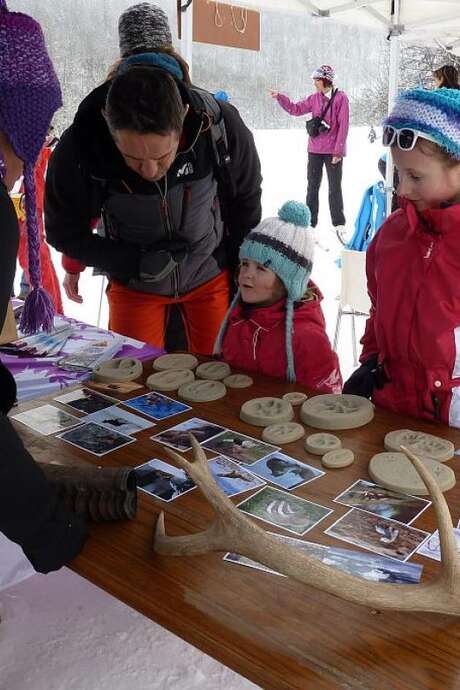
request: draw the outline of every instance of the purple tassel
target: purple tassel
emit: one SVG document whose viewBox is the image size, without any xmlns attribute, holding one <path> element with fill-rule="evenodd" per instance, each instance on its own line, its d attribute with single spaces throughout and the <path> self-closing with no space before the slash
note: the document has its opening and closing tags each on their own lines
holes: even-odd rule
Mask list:
<svg viewBox="0 0 460 690">
<path fill-rule="evenodd" d="M 29 276 L 32 289 L 25 301 L 20 324 L 21 331 L 27 335 L 31 335 L 42 329 L 48 333 L 53 329 L 55 308 L 51 298 L 41 285 L 40 254 L 40 240 L 37 220 L 36 197 L 34 167 L 31 163 L 25 163 L 24 171 L 25 204 L 29 262 Z"/>
<path fill-rule="evenodd" d="M 36 333 L 41 329 L 47 332 L 51 332 L 54 324 L 54 316 L 55 310 L 53 302 L 47 293 L 43 288 L 39 287 L 33 289 L 26 298 L 21 316 L 20 329 L 25 335 L 30 335 Z"/>
</svg>

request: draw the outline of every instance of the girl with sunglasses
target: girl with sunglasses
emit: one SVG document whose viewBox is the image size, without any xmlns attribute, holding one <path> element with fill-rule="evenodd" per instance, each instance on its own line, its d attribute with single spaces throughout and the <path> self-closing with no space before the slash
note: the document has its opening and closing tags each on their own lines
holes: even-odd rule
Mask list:
<svg viewBox="0 0 460 690">
<path fill-rule="evenodd" d="M 442 88 L 435 91 L 413 90 L 400 95 L 391 113 L 384 123 L 383 144 L 391 147 L 391 153 L 399 174 L 398 192 L 400 208 L 386 220 L 367 251 L 367 267 L 368 289 L 372 305 L 362 343 L 361 366 L 345 384 L 344 391 L 370 397 L 378 405 L 396 412 L 460 427 L 460 91 Z"/>
</svg>

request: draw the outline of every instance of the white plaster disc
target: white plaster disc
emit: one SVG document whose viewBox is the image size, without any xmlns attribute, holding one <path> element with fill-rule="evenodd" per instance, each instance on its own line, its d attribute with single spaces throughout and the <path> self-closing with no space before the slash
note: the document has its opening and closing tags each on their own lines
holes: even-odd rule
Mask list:
<svg viewBox="0 0 460 690">
<path fill-rule="evenodd" d="M 230 366 L 226 362 L 218 361 L 209 361 L 203 363 L 198 366 L 195 373 L 198 378 L 210 380 L 221 380 L 230 375 L 231 371 Z"/>
<path fill-rule="evenodd" d="M 313 397 L 304 402 L 301 408 L 300 415 L 302 421 L 311 427 L 328 430 L 334 430 L 356 428 L 364 425 L 370 422 L 374 416 L 374 407 L 372 403 L 365 398 L 356 395 L 344 394 L 325 394 Z"/>
<path fill-rule="evenodd" d="M 455 447 L 451 441 L 423 432 L 403 429 L 389 432 L 385 435 L 384 444 L 386 450 L 400 452 L 400 445 L 404 446 L 418 456 L 428 457 L 439 462 L 444 462 L 454 457 Z"/>
<path fill-rule="evenodd" d="M 373 456 L 368 467 L 369 475 L 377 484 L 398 492 L 414 495 L 427 495 L 429 492 L 410 460 L 401 452 L 382 452 Z M 454 472 L 451 468 L 432 459 L 420 457 L 423 463 L 432 473 L 442 492 L 447 491 L 455 486 L 456 481 Z"/>
<path fill-rule="evenodd" d="M 308 396 L 305 394 L 301 392 L 291 392 L 284 394 L 282 397 L 283 399 L 289 402 L 294 406 L 300 405 L 301 404 L 306 400 Z"/>
<path fill-rule="evenodd" d="M 253 380 L 250 376 L 243 374 L 232 374 L 226 377 L 223 381 L 226 386 L 232 388 L 245 388 L 249 387 L 253 385 Z"/>
<path fill-rule="evenodd" d="M 301 424 L 294 422 L 281 423 L 273 424 L 265 428 L 262 433 L 262 439 L 267 442 L 277 445 L 281 445 L 293 442 L 298 440 L 304 436 L 305 430 Z"/>
<path fill-rule="evenodd" d="M 132 381 L 140 377 L 143 372 L 143 366 L 141 361 L 135 358 L 116 358 L 102 362 L 93 368 L 92 377 L 93 380 L 106 383 L 119 382 L 127 382 Z"/>
<path fill-rule="evenodd" d="M 276 423 L 287 422 L 291 421 L 295 415 L 291 404 L 284 399 L 272 397 L 262 397 L 246 401 L 242 406 L 240 412 L 240 419 L 252 425 L 265 427 Z"/>
<path fill-rule="evenodd" d="M 321 461 L 324 467 L 332 469 L 344 468 L 350 465 L 354 462 L 354 453 L 349 449 L 341 448 L 341 449 L 329 451 L 322 457 Z"/>
<path fill-rule="evenodd" d="M 185 353 L 176 353 L 172 354 L 168 354 L 162 355 L 154 360 L 153 367 L 155 370 L 186 369 L 194 369 L 198 364 L 197 358 L 193 355 Z"/>
<path fill-rule="evenodd" d="M 181 386 L 178 391 L 179 396 L 187 401 L 196 402 L 208 402 L 217 400 L 225 396 L 227 391 L 226 386 L 220 381 L 214 381 L 201 379 L 186 383 Z"/>
<path fill-rule="evenodd" d="M 152 390 L 169 391 L 174 391 L 184 384 L 196 380 L 193 371 L 189 369 L 178 370 L 173 369 L 171 370 L 167 370 L 159 371 L 149 376 L 146 381 L 146 386 Z"/>
<path fill-rule="evenodd" d="M 323 455 L 331 451 L 338 450 L 342 447 L 341 440 L 336 436 L 332 434 L 319 432 L 308 436 L 305 442 L 305 449 L 310 453 L 317 455 Z"/>
</svg>

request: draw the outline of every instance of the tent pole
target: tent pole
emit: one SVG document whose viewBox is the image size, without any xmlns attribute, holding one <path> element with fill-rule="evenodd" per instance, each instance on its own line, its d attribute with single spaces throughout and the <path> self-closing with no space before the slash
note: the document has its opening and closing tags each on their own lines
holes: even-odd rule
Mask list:
<svg viewBox="0 0 460 690">
<path fill-rule="evenodd" d="M 389 80 L 388 103 L 388 113 L 392 109 L 398 90 L 399 65 L 400 61 L 400 37 L 402 29 L 399 23 L 400 0 L 392 0 L 392 15 L 391 19 L 392 23 L 389 36 L 390 49 L 389 62 Z M 391 211 L 394 172 L 391 151 L 389 147 L 387 155 L 385 185 L 387 218 Z"/>
<path fill-rule="evenodd" d="M 193 36 L 193 1 L 182 3 L 181 18 L 181 47 L 180 51 L 183 58 L 188 63 L 190 76 L 192 79 L 192 58 Z"/>
</svg>

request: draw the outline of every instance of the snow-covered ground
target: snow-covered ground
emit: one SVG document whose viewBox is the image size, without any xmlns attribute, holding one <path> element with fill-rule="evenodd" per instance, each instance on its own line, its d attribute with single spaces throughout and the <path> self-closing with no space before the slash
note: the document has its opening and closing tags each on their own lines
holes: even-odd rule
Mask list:
<svg viewBox="0 0 460 690">
<path fill-rule="evenodd" d="M 0 690 L 225 690 L 251 690 L 254 685 L 76 575 L 66 568 L 49 576 L 34 575 L 0 592 Z M 254 132 L 263 167 L 263 216 L 274 215 L 279 206 L 288 199 L 304 200 L 306 184 L 306 157 L 305 134 L 303 130 L 265 130 Z M 340 252 L 340 245 L 332 232 L 327 201 L 327 182 L 325 178 L 321 192 L 319 225 L 316 231 L 321 244 L 316 251 L 313 276 L 325 296 L 323 304 L 329 336 L 333 338 L 337 314 L 337 297 L 340 292 L 340 271 L 335 262 Z M 364 189 L 378 178 L 377 163 L 381 150 L 377 144 L 369 145 L 366 128 L 354 128 L 350 132 L 343 184 L 346 214 L 351 235 Z M 97 323 L 101 290 L 101 278 L 92 276 L 89 269 L 81 277 L 83 306 L 64 300 L 66 314 L 92 324 Z M 17 550 L 0 542 L 0 590 L 9 582 L 19 580 L 31 573 L 18 565 Z M 338 347 L 343 377 L 347 377 L 353 369 L 349 318 L 344 318 Z M 107 326 L 107 302 L 102 296 L 101 325 Z M 55 255 L 57 271 L 62 274 L 59 257 Z M 364 323 L 358 321 L 357 335 L 361 335 Z"/>
</svg>

